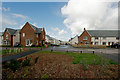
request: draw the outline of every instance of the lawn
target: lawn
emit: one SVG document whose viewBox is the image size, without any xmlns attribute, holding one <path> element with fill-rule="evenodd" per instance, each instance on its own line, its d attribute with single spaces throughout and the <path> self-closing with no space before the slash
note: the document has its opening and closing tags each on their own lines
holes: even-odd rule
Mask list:
<svg viewBox="0 0 120 80">
<path fill-rule="evenodd" d="M 41 51 L 34 53 L 18 59 L 17 60 L 13 60 L 6 62 L 2 64 L 2 77 L 3 79 L 8 78 L 33 78 L 31 79 L 38 78 L 118 78 L 118 67 L 117 63 L 110 60 L 106 59 L 94 54 L 90 53 L 80 53 L 62 52 L 58 52 L 52 51 L 54 52 L 48 51 Z M 5 66 L 6 65 L 8 66 Z"/>
<path fill-rule="evenodd" d="M 89 53 L 79 53 L 65 52 L 59 52 L 51 51 L 53 52 L 49 51 L 41 51 L 39 52 L 35 52 L 38 53 L 49 53 L 60 54 L 69 55 L 73 57 L 74 57 L 74 61 L 71 63 L 75 64 L 79 64 L 77 63 L 82 64 L 118 64 L 115 62 L 110 60 L 103 57 L 99 56 L 95 54 Z"/>
</svg>

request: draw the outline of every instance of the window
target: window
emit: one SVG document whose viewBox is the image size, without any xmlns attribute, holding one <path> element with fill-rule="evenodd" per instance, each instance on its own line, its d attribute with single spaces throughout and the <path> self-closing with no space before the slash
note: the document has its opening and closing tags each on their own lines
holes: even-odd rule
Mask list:
<svg viewBox="0 0 120 80">
<path fill-rule="evenodd" d="M 83 40 L 87 40 L 87 36 L 85 36 L 84 35 Z"/>
<path fill-rule="evenodd" d="M 38 39 L 36 44 L 38 45 Z"/>
<path fill-rule="evenodd" d="M 36 34 L 37 39 L 38 38 L 38 34 Z"/>
<path fill-rule="evenodd" d="M 90 42 L 85 42 L 86 45 L 90 44 L 88 43 Z"/>
<path fill-rule="evenodd" d="M 119 40 L 119 37 L 116 37 L 116 40 Z"/>
<path fill-rule="evenodd" d="M 103 42 L 103 45 L 106 45 L 106 42 Z"/>
<path fill-rule="evenodd" d="M 98 39 L 98 37 L 95 37 L 95 39 Z"/>
<path fill-rule="evenodd" d="M 44 38 L 44 33 L 43 35 L 43 40 Z"/>
<path fill-rule="evenodd" d="M 103 39 L 106 39 L 106 37 L 103 37 Z"/>
<path fill-rule="evenodd" d="M 8 39 L 8 34 L 6 34 L 6 39 Z"/>
<path fill-rule="evenodd" d="M 95 45 L 98 45 L 98 42 L 95 42 Z"/>
<path fill-rule="evenodd" d="M 25 37 L 25 33 L 23 33 L 23 37 Z"/>
</svg>

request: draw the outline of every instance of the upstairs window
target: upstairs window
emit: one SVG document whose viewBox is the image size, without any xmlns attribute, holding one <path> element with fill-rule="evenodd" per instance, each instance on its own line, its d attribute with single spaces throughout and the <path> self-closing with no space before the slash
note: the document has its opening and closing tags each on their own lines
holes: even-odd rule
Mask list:
<svg viewBox="0 0 120 80">
<path fill-rule="evenodd" d="M 119 40 L 119 37 L 116 37 L 116 40 Z"/>
<path fill-rule="evenodd" d="M 38 38 L 38 34 L 36 34 L 37 39 Z"/>
<path fill-rule="evenodd" d="M 6 34 L 6 39 L 8 39 L 8 34 Z"/>
<path fill-rule="evenodd" d="M 84 35 L 83 40 L 87 40 L 87 36 L 85 36 Z"/>
<path fill-rule="evenodd" d="M 43 35 L 43 40 L 44 38 L 44 33 Z"/>
<path fill-rule="evenodd" d="M 106 37 L 103 37 L 103 39 L 106 39 Z"/>
<path fill-rule="evenodd" d="M 25 33 L 23 33 L 23 37 L 25 37 Z"/>
<path fill-rule="evenodd" d="M 98 37 L 95 37 L 95 39 L 98 39 Z"/>
</svg>

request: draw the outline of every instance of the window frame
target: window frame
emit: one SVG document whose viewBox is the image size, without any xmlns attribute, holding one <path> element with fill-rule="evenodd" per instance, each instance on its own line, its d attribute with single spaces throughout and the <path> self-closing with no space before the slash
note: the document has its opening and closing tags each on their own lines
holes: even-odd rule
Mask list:
<svg viewBox="0 0 120 80">
<path fill-rule="evenodd" d="M 84 36 L 83 39 L 84 40 L 88 40 L 88 37 L 86 36 Z M 85 38 L 86 38 L 87 39 L 85 39 Z"/>
</svg>

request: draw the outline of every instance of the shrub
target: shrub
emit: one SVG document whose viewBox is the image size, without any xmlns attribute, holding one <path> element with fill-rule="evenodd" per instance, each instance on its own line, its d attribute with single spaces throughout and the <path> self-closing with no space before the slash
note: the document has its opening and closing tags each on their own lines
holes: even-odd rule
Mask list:
<svg viewBox="0 0 120 80">
<path fill-rule="evenodd" d="M 18 61 L 13 59 L 4 66 L 7 68 L 9 68 L 14 72 L 21 67 L 21 63 Z"/>
<path fill-rule="evenodd" d="M 39 56 L 35 58 L 35 62 L 34 63 L 36 64 L 38 60 Z"/>
<path fill-rule="evenodd" d="M 25 60 L 22 64 L 22 66 L 29 66 L 29 65 L 31 58 L 27 59 L 29 58 L 25 57 Z"/>
<path fill-rule="evenodd" d="M 26 77 L 29 73 L 28 67 L 27 66 L 25 72 L 24 77 Z"/>
</svg>

